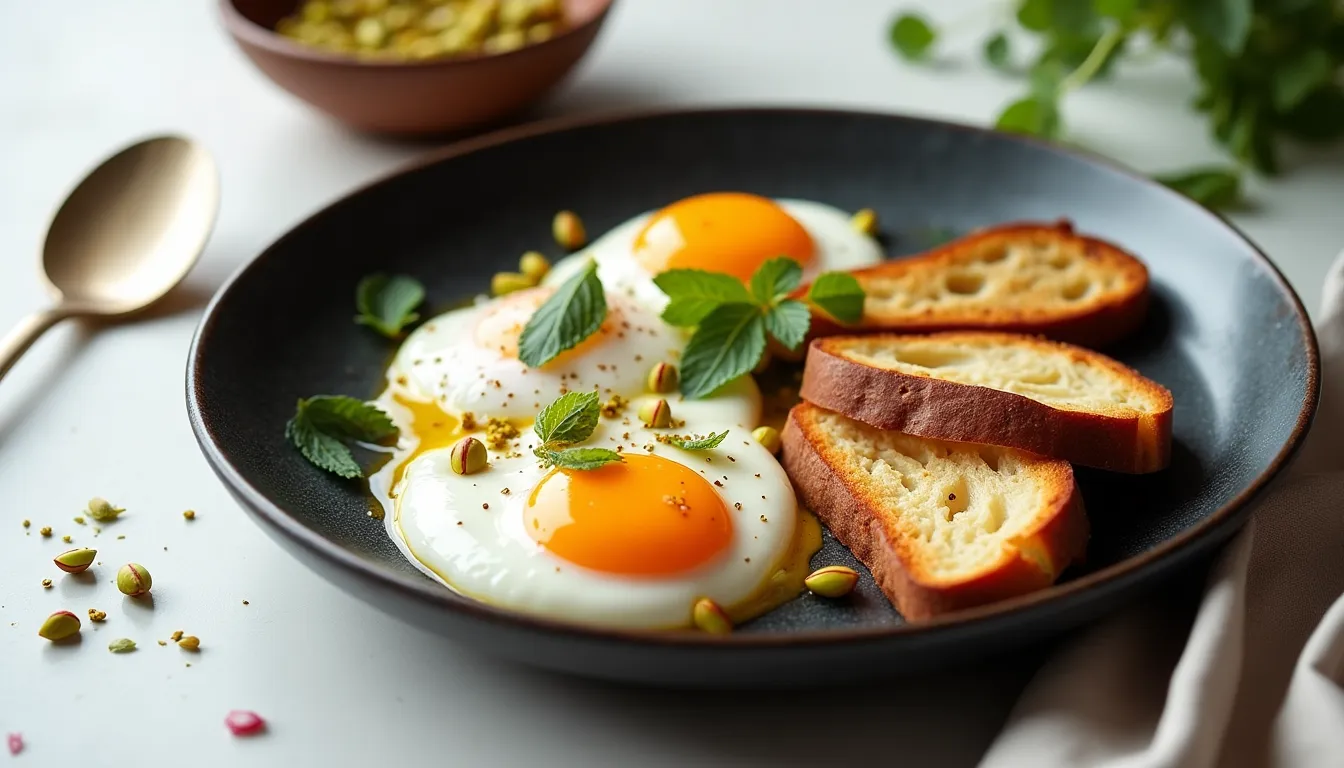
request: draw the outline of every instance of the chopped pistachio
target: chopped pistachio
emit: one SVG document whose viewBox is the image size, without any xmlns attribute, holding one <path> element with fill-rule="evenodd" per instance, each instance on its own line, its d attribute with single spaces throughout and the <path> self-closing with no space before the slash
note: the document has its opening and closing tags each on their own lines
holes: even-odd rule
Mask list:
<svg viewBox="0 0 1344 768">
<path fill-rule="evenodd" d="M 22 526 L 25 528 L 29 528 L 31 525 L 31 521 L 25 518 L 22 522 Z"/>
<path fill-rule="evenodd" d="M 553 237 L 560 246 L 571 251 L 577 250 L 586 244 L 586 232 L 582 221 L 573 211 L 559 211 L 553 219 Z"/>
<path fill-rule="evenodd" d="M 187 520 L 194 520 L 196 516 L 195 510 L 187 510 L 182 513 L 184 518 Z"/>
<path fill-rule="evenodd" d="M 492 277 L 491 286 L 491 293 L 495 296 L 501 296 L 535 286 L 535 282 L 523 274 L 511 272 L 499 272 Z"/>
<path fill-rule="evenodd" d="M 176 630 L 170 635 L 170 639 L 174 642 L 178 641 L 182 638 L 184 634 L 182 630 Z"/>
<path fill-rule="evenodd" d="M 120 638 L 114 640 L 109 643 L 108 650 L 113 653 L 124 653 L 136 650 L 136 642 L 128 638 Z"/>
<path fill-rule="evenodd" d="M 82 525 L 86 524 L 85 518 L 82 516 L 77 516 L 72 519 L 77 524 Z"/>
<path fill-rule="evenodd" d="M 185 650 L 194 652 L 199 650 L 200 642 L 196 636 L 192 636 L 188 635 L 181 638 L 178 642 L 178 646 Z"/>
<path fill-rule="evenodd" d="M 50 537 L 52 534 L 52 528 L 49 526 L 45 526 L 39 529 L 40 535 L 44 537 Z"/>
<path fill-rule="evenodd" d="M 41 585 L 45 588 L 50 588 L 54 585 L 51 579 L 47 578 L 42 580 Z"/>
<path fill-rule="evenodd" d="M 64 535 L 61 540 L 65 543 L 72 543 L 72 537 L 69 535 Z"/>
<path fill-rule="evenodd" d="M 104 611 L 92 608 L 89 608 L 88 613 L 89 617 L 92 622 L 101 622 L 105 620 L 107 615 Z"/>
<path fill-rule="evenodd" d="M 95 520 L 102 522 L 109 522 L 117 519 L 119 515 L 123 513 L 126 509 L 116 507 L 106 500 L 100 497 L 94 497 L 88 502 L 87 509 L 87 514 Z"/>
</svg>

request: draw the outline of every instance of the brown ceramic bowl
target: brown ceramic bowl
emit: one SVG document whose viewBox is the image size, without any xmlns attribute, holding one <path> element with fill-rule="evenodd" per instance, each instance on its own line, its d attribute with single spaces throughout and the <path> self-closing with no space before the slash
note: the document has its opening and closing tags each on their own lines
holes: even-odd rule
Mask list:
<svg viewBox="0 0 1344 768">
<path fill-rule="evenodd" d="M 612 0 L 563 0 L 570 27 L 549 40 L 506 53 L 412 62 L 362 60 L 305 46 L 275 33 L 276 22 L 296 9 L 299 0 L 219 0 L 221 12 L 227 30 L 251 61 L 275 83 L 318 109 L 356 129 L 379 133 L 409 135 L 447 132 L 488 125 L 523 109 L 556 85 L 586 53 L 605 20 Z"/>
</svg>

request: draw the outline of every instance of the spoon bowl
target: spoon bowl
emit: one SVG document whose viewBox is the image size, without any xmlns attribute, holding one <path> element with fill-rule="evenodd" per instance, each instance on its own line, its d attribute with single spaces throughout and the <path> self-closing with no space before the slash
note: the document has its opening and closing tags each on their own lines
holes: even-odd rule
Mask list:
<svg viewBox="0 0 1344 768">
<path fill-rule="evenodd" d="M 46 238 L 42 266 L 56 304 L 24 318 L 0 343 L 0 378 L 4 375 L 40 335 L 57 322 L 68 317 L 116 317 L 142 310 L 158 300 L 183 279 L 198 259 L 213 228 L 219 201 L 218 174 L 207 151 L 185 138 L 168 136 L 148 139 L 121 150 L 98 166 L 76 187 L 54 217 Z"/>
<path fill-rule="evenodd" d="M 113 316 L 141 310 L 162 297 L 188 273 L 202 251 L 212 229 L 218 205 L 218 176 L 212 159 L 203 148 L 181 137 L 158 137 L 123 149 L 92 171 L 70 195 L 54 217 L 44 244 L 43 271 L 57 298 L 83 314 Z"/>
</svg>

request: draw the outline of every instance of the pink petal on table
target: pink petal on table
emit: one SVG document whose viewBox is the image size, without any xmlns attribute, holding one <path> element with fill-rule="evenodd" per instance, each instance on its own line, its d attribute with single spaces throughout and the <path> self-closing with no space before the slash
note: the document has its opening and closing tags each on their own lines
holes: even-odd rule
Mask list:
<svg viewBox="0 0 1344 768">
<path fill-rule="evenodd" d="M 234 736 L 247 736 L 256 734 L 265 729 L 266 723 L 260 716 L 253 712 L 242 710 L 233 710 L 226 716 L 225 724 Z"/>
<path fill-rule="evenodd" d="M 17 733 L 10 733 L 7 738 L 7 744 L 11 755 L 18 755 L 23 749 L 25 745 L 21 734 Z"/>
</svg>

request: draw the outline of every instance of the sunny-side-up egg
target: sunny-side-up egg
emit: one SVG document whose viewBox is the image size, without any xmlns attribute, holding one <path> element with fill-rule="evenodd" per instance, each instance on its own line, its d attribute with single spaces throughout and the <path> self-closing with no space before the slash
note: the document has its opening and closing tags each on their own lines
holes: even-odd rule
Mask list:
<svg viewBox="0 0 1344 768">
<path fill-rule="evenodd" d="M 488 603 L 533 614 L 616 628 L 666 629 L 691 626 L 693 603 L 705 596 L 720 604 L 737 623 L 761 614 L 800 594 L 810 557 L 820 546 L 820 528 L 811 514 L 800 514 L 789 480 L 775 458 L 741 429 L 731 429 L 728 439 L 713 451 L 688 452 L 656 440 L 668 430 L 647 430 L 629 418 L 603 419 L 588 445 L 622 448 L 624 461 L 592 470 L 546 469 L 525 449 L 536 437 L 525 432 L 504 451 L 490 451 L 490 465 L 482 472 L 462 476 L 451 472 L 449 447 L 422 453 L 408 467 L 396 502 L 402 546 L 415 560 L 455 590 Z"/>
<path fill-rule="evenodd" d="M 823 272 L 854 269 L 878 263 L 884 258 L 881 248 L 872 238 L 852 228 L 849 214 L 831 206 L 806 200 L 772 199 L 740 192 L 713 192 L 685 198 L 652 213 L 643 214 L 615 227 L 580 252 L 557 263 L 543 283 L 557 286 L 583 266 L 590 257 L 598 263 L 598 275 L 607 291 L 619 292 L 660 314 L 668 300 L 652 281 L 655 275 L 670 269 L 686 268 L 725 273 L 746 281 L 766 260 L 785 255 L 802 264 L 804 282 Z"/>
</svg>

